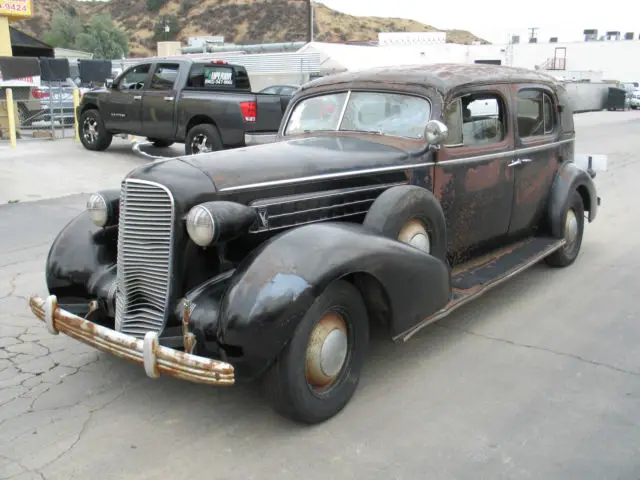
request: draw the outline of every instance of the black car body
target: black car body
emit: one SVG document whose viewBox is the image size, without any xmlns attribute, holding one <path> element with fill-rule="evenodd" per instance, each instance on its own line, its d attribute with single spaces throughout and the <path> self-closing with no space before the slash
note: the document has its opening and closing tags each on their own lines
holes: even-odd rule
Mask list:
<svg viewBox="0 0 640 480">
<path fill-rule="evenodd" d="M 164 373 L 210 384 L 225 384 L 264 376 L 276 409 L 289 417 L 311 423 L 328 419 L 343 407 L 354 392 L 366 349 L 369 321 L 382 321 L 395 341 L 405 341 L 418 330 L 542 259 L 554 266 L 569 266 L 579 254 L 585 215 L 593 222 L 599 203 L 591 173 L 575 165 L 573 117 L 565 89 L 550 77 L 532 71 L 488 65 L 434 65 L 382 69 L 336 75 L 304 85 L 289 105 L 275 143 L 149 163 L 126 175 L 121 190 L 105 191 L 90 198 L 87 211 L 70 222 L 51 247 L 46 269 L 49 299 L 31 298 L 32 310 L 55 331 L 60 330 L 97 347 L 144 364 L 149 376 Z"/>
<path fill-rule="evenodd" d="M 198 153 L 245 146 L 245 134 L 257 135 L 277 132 L 282 116 L 292 95 L 276 95 L 252 93 L 249 76 L 243 66 L 228 64 L 223 61 L 197 61 L 186 59 L 167 58 L 143 62 L 122 72 L 108 88 L 93 90 L 84 95 L 78 110 L 80 137 L 84 147 L 93 150 L 103 150 L 109 147 L 113 134 L 129 134 L 146 137 L 159 146 L 167 146 L 174 142 L 185 143 L 185 154 Z"/>
</svg>

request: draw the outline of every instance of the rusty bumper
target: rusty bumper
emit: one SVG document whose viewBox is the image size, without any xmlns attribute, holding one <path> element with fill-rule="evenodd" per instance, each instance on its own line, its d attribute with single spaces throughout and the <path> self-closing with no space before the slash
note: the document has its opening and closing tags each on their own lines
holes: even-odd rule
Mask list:
<svg viewBox="0 0 640 480">
<path fill-rule="evenodd" d="M 96 324 L 68 312 L 58 307 L 56 297 L 52 295 L 45 299 L 34 296 L 29 298 L 29 304 L 33 313 L 46 324 L 48 331 L 53 334 L 62 333 L 98 349 L 144 366 L 146 374 L 150 377 L 157 378 L 163 374 L 197 383 L 226 386 L 234 385 L 234 367 L 228 363 L 187 353 L 159 345 L 157 332 L 148 332 L 143 340 Z"/>
</svg>

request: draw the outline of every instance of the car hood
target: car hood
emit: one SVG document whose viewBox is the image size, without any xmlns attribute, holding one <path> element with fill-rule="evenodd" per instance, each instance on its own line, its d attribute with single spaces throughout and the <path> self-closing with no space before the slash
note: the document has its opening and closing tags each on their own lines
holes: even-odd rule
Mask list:
<svg viewBox="0 0 640 480">
<path fill-rule="evenodd" d="M 406 151 L 386 145 L 354 137 L 318 136 L 283 141 L 267 144 L 182 157 L 181 160 L 200 170 L 210 178 L 219 192 L 270 185 L 270 183 L 312 177 L 321 175 L 388 166 L 405 161 L 409 155 Z"/>
</svg>

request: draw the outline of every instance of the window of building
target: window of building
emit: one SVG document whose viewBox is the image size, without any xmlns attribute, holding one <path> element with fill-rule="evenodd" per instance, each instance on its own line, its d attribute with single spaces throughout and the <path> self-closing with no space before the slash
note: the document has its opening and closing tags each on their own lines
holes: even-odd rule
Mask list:
<svg viewBox="0 0 640 480">
<path fill-rule="evenodd" d="M 504 104 L 496 94 L 472 94 L 459 97 L 445 107 L 445 122 L 449 131 L 447 146 L 478 146 L 501 142 L 505 138 L 506 130 L 506 118 Z"/>
</svg>

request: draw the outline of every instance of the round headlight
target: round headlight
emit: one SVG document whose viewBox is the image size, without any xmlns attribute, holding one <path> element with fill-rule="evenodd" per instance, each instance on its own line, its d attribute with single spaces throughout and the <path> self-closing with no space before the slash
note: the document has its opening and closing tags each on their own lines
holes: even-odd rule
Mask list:
<svg viewBox="0 0 640 480">
<path fill-rule="evenodd" d="M 86 205 L 86 209 L 94 224 L 99 227 L 102 227 L 106 225 L 108 218 L 108 210 L 107 203 L 104 197 L 97 193 L 93 193 L 89 198 Z"/>
<path fill-rule="evenodd" d="M 215 223 L 212 214 L 204 207 L 199 205 L 192 208 L 187 215 L 186 222 L 187 230 L 190 237 L 193 242 L 202 247 L 210 245 L 214 239 L 215 229 Z"/>
</svg>

